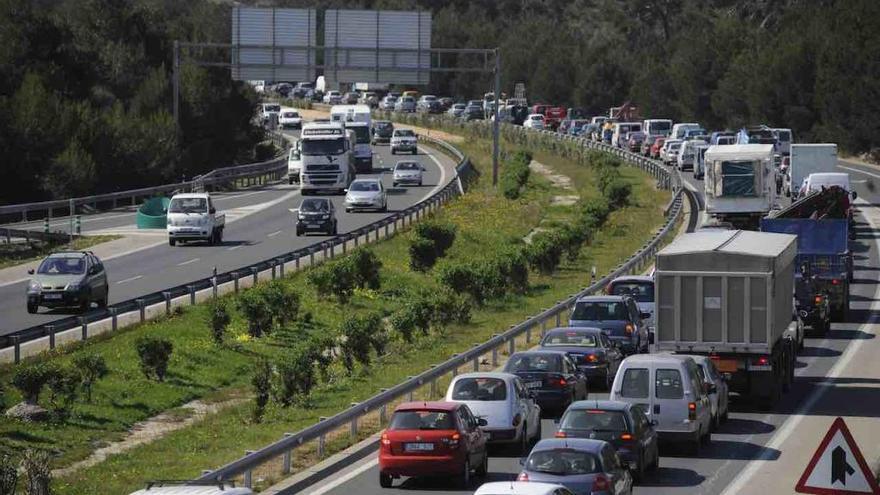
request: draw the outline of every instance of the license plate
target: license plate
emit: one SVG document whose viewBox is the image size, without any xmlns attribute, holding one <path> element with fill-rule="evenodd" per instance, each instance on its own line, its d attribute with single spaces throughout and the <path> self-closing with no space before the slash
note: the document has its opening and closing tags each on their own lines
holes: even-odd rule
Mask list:
<svg viewBox="0 0 880 495">
<path fill-rule="evenodd" d="M 721 372 L 726 372 L 733 373 L 737 371 L 738 364 L 737 360 L 727 359 L 723 359 L 714 361 L 717 369 Z"/>
<path fill-rule="evenodd" d="M 413 452 L 434 451 L 434 443 L 406 443 L 405 446 L 405 450 L 409 452 Z"/>
<path fill-rule="evenodd" d="M 46 294 L 42 297 L 47 300 L 58 300 L 62 299 L 62 295 L 60 294 Z"/>
<path fill-rule="evenodd" d="M 318 228 L 319 226 L 319 224 L 315 223 L 314 223 L 307 224 L 307 227 L 310 228 Z"/>
<path fill-rule="evenodd" d="M 531 382 L 526 382 L 525 385 L 528 388 L 540 388 L 544 382 L 540 381 L 533 381 Z"/>
</svg>

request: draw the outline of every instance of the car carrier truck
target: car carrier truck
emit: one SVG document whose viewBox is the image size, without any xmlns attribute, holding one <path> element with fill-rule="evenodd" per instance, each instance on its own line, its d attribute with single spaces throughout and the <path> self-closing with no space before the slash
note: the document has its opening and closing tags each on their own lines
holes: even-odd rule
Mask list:
<svg viewBox="0 0 880 495">
<path fill-rule="evenodd" d="M 797 246 L 795 235 L 732 230 L 728 231 L 710 230 L 683 235 L 657 254 L 655 265 L 655 343 L 657 350 L 676 353 L 708 355 L 727 380 L 731 390 L 756 399 L 766 406 L 771 407 L 794 380 L 795 354 L 803 333 L 794 314 L 792 297 Z"/>
</svg>

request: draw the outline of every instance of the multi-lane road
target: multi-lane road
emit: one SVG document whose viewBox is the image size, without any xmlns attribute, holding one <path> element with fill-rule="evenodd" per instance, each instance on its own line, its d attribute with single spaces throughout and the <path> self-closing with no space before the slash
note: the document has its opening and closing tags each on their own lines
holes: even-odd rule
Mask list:
<svg viewBox="0 0 880 495">
<path fill-rule="evenodd" d="M 104 259 L 110 281 L 110 304 L 210 276 L 215 266 L 219 273 L 267 259 L 327 238 L 319 235 L 295 236 L 295 217 L 290 210 L 298 207 L 301 200 L 298 186 L 285 183 L 241 191 L 215 194 L 218 210 L 228 213 L 223 245 L 211 246 L 196 243 L 170 247 L 162 230 L 125 252 L 116 253 Z M 454 176 L 456 164 L 451 158 L 430 148 L 420 147 L 418 155 L 412 157 L 426 167 L 424 186 L 392 188 L 389 170 L 403 157 L 391 155 L 388 145 L 374 146 L 374 173 L 361 176 L 382 176 L 389 195 L 387 213 L 371 212 L 345 213 L 342 195 L 332 196 L 337 208 L 340 233 L 356 229 L 419 202 L 447 184 Z M 25 296 L 27 286 L 26 273 L 22 268 L 22 277 L 0 285 L 0 335 L 52 321 L 73 314 L 68 311 L 42 308 L 36 315 L 26 313 Z M 83 217 L 83 233 L 137 233 L 134 211 L 117 211 Z M 51 228 L 63 229 L 67 224 L 63 219 Z"/>
<path fill-rule="evenodd" d="M 733 494 L 793 493 L 795 484 L 834 417 L 841 416 L 845 418 L 873 468 L 880 462 L 880 434 L 876 427 L 880 411 L 880 366 L 876 357 L 880 351 L 877 335 L 880 322 L 880 287 L 878 283 L 880 215 L 880 193 L 874 191 L 874 181 L 880 181 L 880 169 L 842 161 L 839 168 L 850 173 L 859 195 L 857 237 L 853 245 L 855 256 L 855 283 L 852 289 L 851 322 L 834 325 L 824 338 L 807 338 L 796 365 L 797 378 L 792 389 L 771 412 L 762 411 L 753 404 L 732 398 L 730 419 L 712 436 L 712 443 L 695 456 L 673 446 L 662 446 L 660 469 L 649 475 L 633 492 L 637 494 Z M 298 492 L 312 495 L 387 494 L 392 492 L 379 487 L 376 454 L 346 466 L 332 476 Z M 520 471 L 519 458 L 496 451 L 489 463 L 489 476 L 484 480 L 474 480 L 469 490 L 456 488 L 444 479 L 408 479 L 396 484 L 401 490 L 413 495 L 470 494 L 483 481 L 505 481 L 514 479 Z M 542 427 L 544 437 L 554 436 L 555 423 L 545 418 Z M 703 184 L 685 173 L 685 178 L 698 192 Z M 608 398 L 607 392 L 596 391 L 589 398 Z"/>
</svg>

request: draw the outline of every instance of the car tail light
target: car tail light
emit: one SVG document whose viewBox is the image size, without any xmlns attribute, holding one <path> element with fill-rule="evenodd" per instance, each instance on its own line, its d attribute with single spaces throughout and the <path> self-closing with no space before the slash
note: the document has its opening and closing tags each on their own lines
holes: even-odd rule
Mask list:
<svg viewBox="0 0 880 495">
<path fill-rule="evenodd" d="M 633 325 L 631 324 L 627 324 L 625 328 L 625 332 L 627 335 L 631 335 L 633 333 L 634 329 Z"/>
<path fill-rule="evenodd" d="M 387 433 L 383 433 L 381 437 L 381 444 L 385 446 L 389 446 L 391 444 L 391 440 L 388 437 Z"/>
<path fill-rule="evenodd" d="M 688 403 L 688 419 L 691 420 L 695 420 L 696 418 L 696 404 L 695 402 L 692 402 Z"/>
<path fill-rule="evenodd" d="M 633 436 L 629 433 L 624 433 L 620 435 L 620 440 L 625 441 L 631 441 L 633 440 Z"/>
<path fill-rule="evenodd" d="M 816 295 L 814 299 L 816 305 L 817 304 L 821 304 L 823 301 L 823 296 L 819 295 Z"/>
<path fill-rule="evenodd" d="M 769 358 L 766 356 L 761 356 L 753 360 L 753 364 L 760 366 L 766 366 L 770 364 Z"/>
<path fill-rule="evenodd" d="M 608 480 L 604 474 L 598 474 L 595 478 L 592 486 L 591 491 L 596 492 L 600 492 L 607 491 L 611 488 Z"/>
<path fill-rule="evenodd" d="M 460 439 L 460 434 L 457 432 L 453 434 L 452 433 L 451 437 L 442 439 L 442 442 L 447 445 L 450 449 L 454 449 L 458 447 Z"/>
<path fill-rule="evenodd" d="M 523 472 L 521 472 L 517 478 L 517 481 L 522 482 L 528 482 L 529 480 L 527 473 Z"/>
<path fill-rule="evenodd" d="M 555 438 L 567 438 L 567 434 L 563 431 L 560 430 L 555 433 Z"/>
<path fill-rule="evenodd" d="M 837 279 L 832 279 L 831 283 L 833 284 L 831 285 L 839 285 L 840 281 Z"/>
<path fill-rule="evenodd" d="M 564 388 L 567 384 L 566 378 L 560 377 L 557 378 L 555 377 L 548 379 L 549 385 L 554 386 L 558 388 Z"/>
<path fill-rule="evenodd" d="M 585 355 L 584 358 L 585 361 L 594 363 L 599 361 L 598 357 L 597 356 L 593 354 L 588 354 L 590 355 Z"/>
</svg>

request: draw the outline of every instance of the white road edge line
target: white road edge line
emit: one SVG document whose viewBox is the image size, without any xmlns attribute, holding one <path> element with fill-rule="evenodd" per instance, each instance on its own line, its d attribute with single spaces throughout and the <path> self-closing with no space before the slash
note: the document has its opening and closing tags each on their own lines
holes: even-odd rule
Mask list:
<svg viewBox="0 0 880 495">
<path fill-rule="evenodd" d="M 282 233 L 283 231 L 284 230 L 279 230 L 266 235 L 268 236 L 266 237 L 270 237 L 270 238 Z"/>
<path fill-rule="evenodd" d="M 195 258 L 184 262 L 178 263 L 177 266 L 182 266 L 186 265 L 200 261 L 200 258 Z"/>
<path fill-rule="evenodd" d="M 241 244 L 234 246 L 227 249 L 229 251 L 233 251 L 241 248 L 245 245 L 244 244 Z"/>
<path fill-rule="evenodd" d="M 838 168 L 870 176 L 876 178 L 880 179 L 880 175 L 876 174 L 863 170 L 855 168 L 845 166 L 841 165 L 837 165 L 837 169 Z"/>
<path fill-rule="evenodd" d="M 441 162 L 436 158 L 434 154 L 430 154 L 423 148 L 420 150 L 433 161 L 437 165 L 440 170 L 441 175 L 437 185 L 431 191 L 421 198 L 418 202 L 424 201 L 427 198 L 446 185 L 446 170 L 443 166 Z M 453 168 L 457 165 L 453 164 Z"/>
<path fill-rule="evenodd" d="M 138 275 L 129 278 L 118 281 L 116 284 L 122 284 L 133 281 L 143 278 L 143 275 Z"/>
<path fill-rule="evenodd" d="M 796 429 L 807 413 L 824 395 L 829 388 L 826 386 L 827 380 L 839 377 L 854 355 L 859 351 L 865 340 L 858 339 L 849 345 L 844 353 L 832 368 L 805 403 L 789 418 L 764 447 L 763 453 L 760 458 L 749 462 L 747 466 L 734 478 L 721 495 L 735 495 L 743 492 L 745 487 L 751 479 L 769 458 L 771 452 L 781 446 Z M 866 214 L 865 219 L 871 227 L 872 231 L 877 231 L 880 226 Z M 880 299 L 880 285 L 875 290 L 874 300 Z M 860 199 L 855 202 L 864 206 L 869 206 L 866 201 Z M 859 326 L 859 328 L 873 324 L 873 320 Z M 880 240 L 875 240 L 875 244 L 880 250 Z"/>
<path fill-rule="evenodd" d="M 351 471 L 318 488 L 307 492 L 311 495 L 322 495 L 348 482 L 372 468 L 378 465 L 378 456 L 371 456 L 370 460 L 362 465 Z"/>
</svg>

